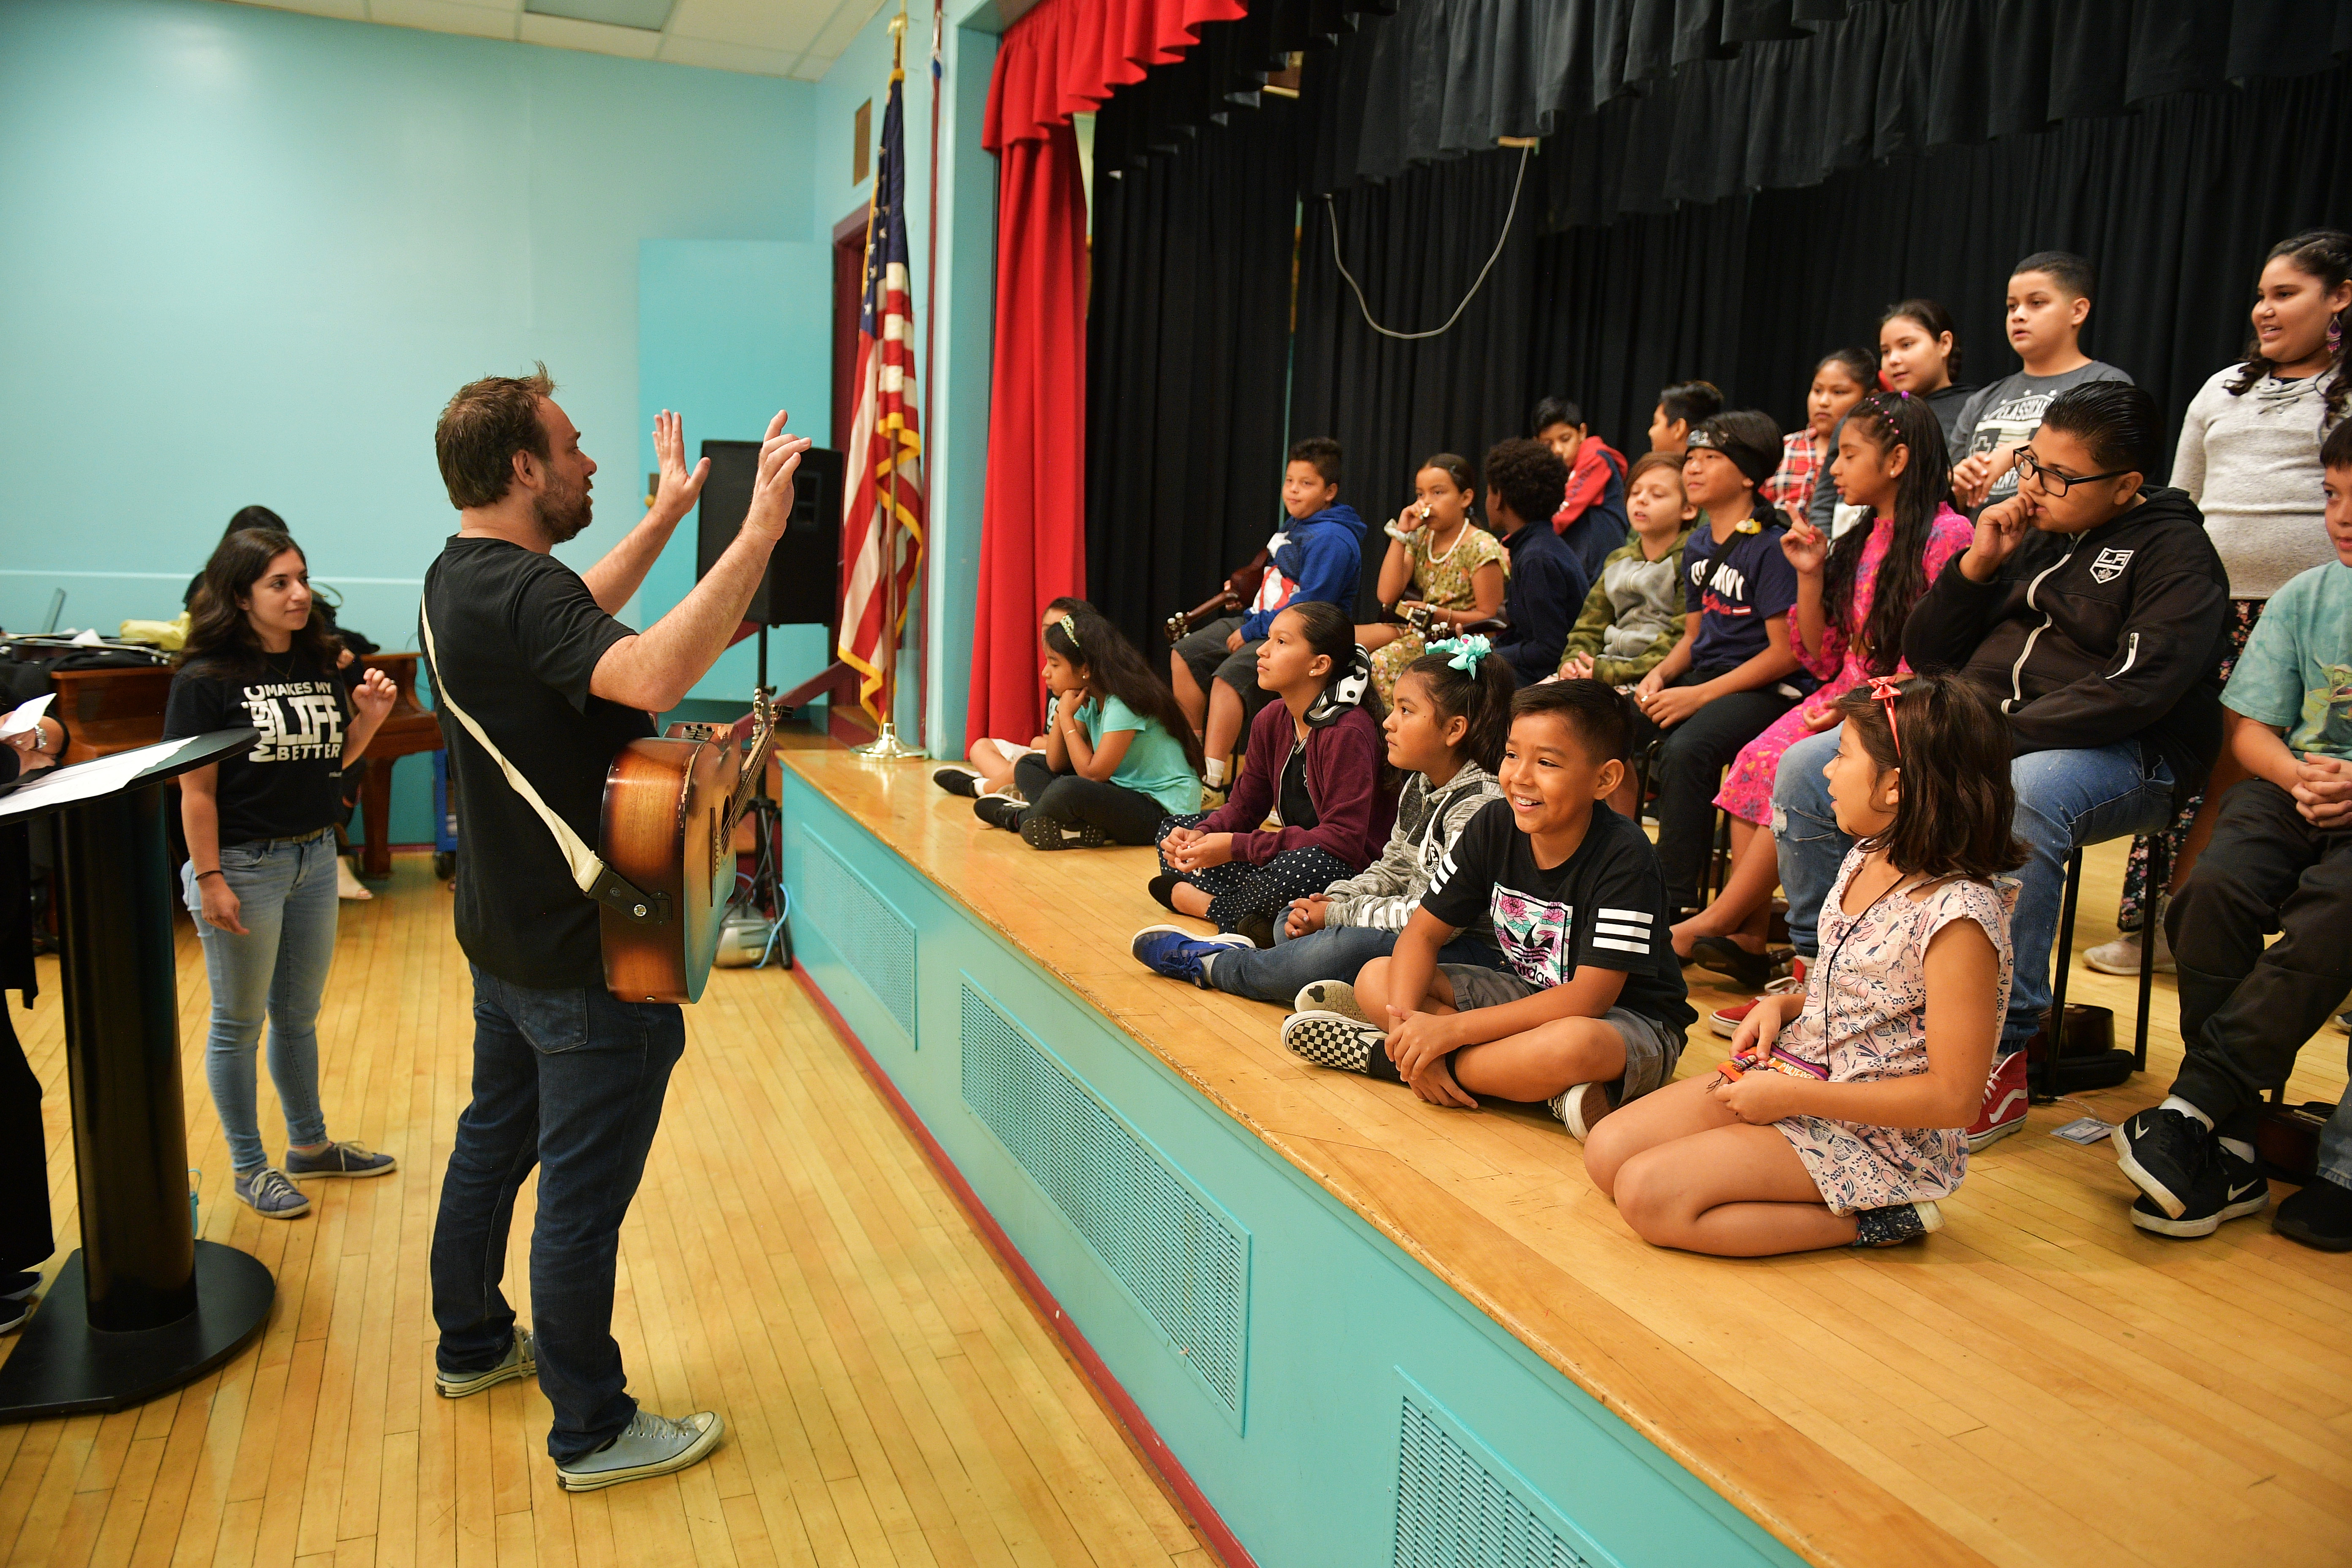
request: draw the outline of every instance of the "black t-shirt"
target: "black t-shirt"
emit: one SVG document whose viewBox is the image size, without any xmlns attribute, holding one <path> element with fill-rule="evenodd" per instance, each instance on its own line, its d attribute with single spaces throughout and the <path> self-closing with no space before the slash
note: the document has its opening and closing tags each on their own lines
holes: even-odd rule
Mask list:
<svg viewBox="0 0 2352 1568">
<path fill-rule="evenodd" d="M 613 756 L 629 741 L 655 734 L 652 716 L 590 695 L 589 683 L 600 657 L 633 631 L 602 610 L 580 575 L 558 560 L 503 541 L 452 537 L 426 574 L 423 602 L 435 636 L 434 691 L 462 707 L 553 810 L 593 847 L 598 839 L 604 784 Z M 456 788 L 459 858 L 454 921 L 461 948 L 474 963 L 511 984 L 543 989 L 598 988 L 603 983 L 597 904 L 580 889 L 551 831 L 441 701 L 440 721 Z"/>
<path fill-rule="evenodd" d="M 1497 800 L 1483 807 L 1455 838 L 1423 897 L 1422 907 L 1449 925 L 1467 929 L 1488 914 L 1507 966 L 1528 983 L 1549 989 L 1565 984 L 1585 965 L 1624 971 L 1625 980 L 1615 1005 L 1682 1032 L 1696 1021 L 1669 935 L 1671 918 L 1654 848 L 1641 830 L 1604 804 L 1595 804 L 1585 837 L 1566 862 L 1548 869 L 1538 866 L 1528 836 L 1517 830 L 1508 802 Z"/>
<path fill-rule="evenodd" d="M 1283 826 L 1305 829 L 1319 826 L 1319 817 L 1307 784 L 1305 746 L 1303 742 L 1294 745 L 1278 781 L 1277 807 Z"/>
<path fill-rule="evenodd" d="M 331 666 L 293 650 L 253 659 L 208 658 L 175 673 L 167 700 L 163 738 L 170 740 L 251 724 L 260 734 L 254 749 L 219 763 L 216 791 L 220 846 L 306 835 L 332 825 L 344 816 L 341 790 L 346 731 L 351 716 L 345 685 Z"/>
</svg>

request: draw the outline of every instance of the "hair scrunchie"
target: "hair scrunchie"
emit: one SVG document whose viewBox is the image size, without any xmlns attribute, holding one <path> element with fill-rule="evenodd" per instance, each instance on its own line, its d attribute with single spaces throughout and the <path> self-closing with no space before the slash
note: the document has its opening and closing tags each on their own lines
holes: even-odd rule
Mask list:
<svg viewBox="0 0 2352 1568">
<path fill-rule="evenodd" d="M 1306 721 L 1311 727 L 1319 727 L 1334 721 L 1361 702 L 1371 683 L 1372 667 L 1371 655 L 1359 643 L 1354 648 L 1347 668 L 1334 676 L 1307 711 Z"/>
<path fill-rule="evenodd" d="M 1464 670 L 1475 679 L 1481 661 L 1493 652 L 1491 640 L 1483 634 L 1471 634 L 1440 640 L 1426 645 L 1429 652 L 1453 655 L 1449 661 L 1449 667 Z"/>
</svg>

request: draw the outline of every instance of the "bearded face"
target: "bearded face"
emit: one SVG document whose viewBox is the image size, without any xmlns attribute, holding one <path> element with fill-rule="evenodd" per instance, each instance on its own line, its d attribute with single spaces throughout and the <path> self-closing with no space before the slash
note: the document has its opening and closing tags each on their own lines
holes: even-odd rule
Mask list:
<svg viewBox="0 0 2352 1568">
<path fill-rule="evenodd" d="M 561 544 L 576 537 L 589 526 L 592 520 L 593 500 L 587 480 L 573 481 L 565 477 L 560 465 L 551 466 L 547 487 L 534 499 L 534 513 L 552 543 Z"/>
</svg>

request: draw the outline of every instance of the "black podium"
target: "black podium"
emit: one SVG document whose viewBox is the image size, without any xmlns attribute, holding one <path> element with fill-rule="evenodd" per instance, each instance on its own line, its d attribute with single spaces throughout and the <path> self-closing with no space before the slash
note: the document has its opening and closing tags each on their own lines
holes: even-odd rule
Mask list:
<svg viewBox="0 0 2352 1568">
<path fill-rule="evenodd" d="M 62 984 L 82 1247 L 67 1260 L 0 1369 L 0 1422 L 109 1411 L 143 1402 L 198 1377 L 234 1356 L 266 1323 L 275 1292 L 273 1277 L 255 1258 L 192 1237 L 173 928 L 174 891 L 164 814 L 165 780 L 251 747 L 257 732 L 241 728 L 31 776 L 0 799 L 0 819 L 53 816 L 58 826 Z"/>
</svg>

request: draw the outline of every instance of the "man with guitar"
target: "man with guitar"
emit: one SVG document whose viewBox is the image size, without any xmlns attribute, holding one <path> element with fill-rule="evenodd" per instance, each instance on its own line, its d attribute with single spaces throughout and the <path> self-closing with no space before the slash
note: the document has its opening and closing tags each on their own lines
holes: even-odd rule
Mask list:
<svg viewBox="0 0 2352 1568">
<path fill-rule="evenodd" d="M 440 471 L 462 525 L 426 574 L 420 626 L 458 799 L 456 934 L 472 966 L 475 1027 L 472 1100 L 461 1116 L 441 1195 L 431 1255 L 439 1393 L 457 1398 L 535 1372 L 554 1412 L 548 1446 L 565 1489 L 591 1489 L 688 1468 L 717 1447 L 723 1424 L 715 1411 L 670 1419 L 636 1407 L 610 1329 L 619 1228 L 638 1184 L 685 1033 L 678 1005 L 616 999 L 604 983 L 598 898 L 585 889 L 609 763 L 709 670 L 739 625 L 791 513 L 794 472 L 810 441 L 784 434 L 782 412 L 768 427 L 750 509 L 738 538 L 680 605 L 640 633 L 614 619 L 698 497 L 709 465 L 687 468 L 678 417 L 665 411 L 654 431 L 660 471 L 651 511 L 591 569 L 578 574 L 550 553 L 589 526 L 594 472 L 542 366 L 531 377 L 483 379 L 461 388 L 443 410 L 435 435 Z M 520 1325 L 499 1286 L 515 1194 L 535 1163 L 541 1172 L 530 1268 L 536 1333 Z"/>
</svg>

